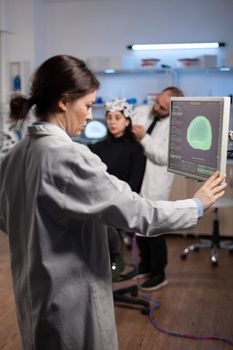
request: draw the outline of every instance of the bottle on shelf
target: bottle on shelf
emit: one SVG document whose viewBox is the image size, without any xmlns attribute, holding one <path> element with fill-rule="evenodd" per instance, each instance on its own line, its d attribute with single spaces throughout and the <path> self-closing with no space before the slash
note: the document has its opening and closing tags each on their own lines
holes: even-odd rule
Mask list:
<svg viewBox="0 0 233 350">
<path fill-rule="evenodd" d="M 18 74 L 14 76 L 12 83 L 12 88 L 14 92 L 22 90 L 21 89 L 21 79 L 19 75 Z"/>
</svg>

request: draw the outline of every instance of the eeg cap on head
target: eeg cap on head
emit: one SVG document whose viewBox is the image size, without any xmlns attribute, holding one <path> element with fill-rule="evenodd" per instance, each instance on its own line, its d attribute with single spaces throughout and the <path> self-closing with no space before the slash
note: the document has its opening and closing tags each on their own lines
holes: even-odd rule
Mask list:
<svg viewBox="0 0 233 350">
<path fill-rule="evenodd" d="M 125 117 L 127 118 L 132 116 L 134 112 L 133 110 L 133 106 L 129 104 L 126 100 L 127 99 L 122 99 L 114 98 L 114 99 L 105 103 L 105 107 L 107 112 L 114 112 L 118 111 L 122 112 Z"/>
</svg>

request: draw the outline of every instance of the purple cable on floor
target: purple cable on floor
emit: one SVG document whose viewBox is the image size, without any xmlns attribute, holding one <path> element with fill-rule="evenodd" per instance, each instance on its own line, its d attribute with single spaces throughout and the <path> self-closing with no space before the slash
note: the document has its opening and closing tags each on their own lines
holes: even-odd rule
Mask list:
<svg viewBox="0 0 233 350">
<path fill-rule="evenodd" d="M 233 340 L 228 339 L 220 336 L 198 336 L 171 331 L 161 328 L 154 319 L 153 316 L 154 312 L 161 306 L 161 304 L 158 300 L 153 297 L 152 297 L 145 293 L 142 293 L 143 298 L 152 303 L 154 304 L 150 307 L 150 311 L 148 317 L 149 321 L 156 330 L 163 333 L 171 336 L 184 338 L 189 339 L 202 341 L 207 340 L 213 340 L 222 341 L 232 346 L 233 346 Z M 137 256 L 136 239 L 136 235 L 134 235 L 133 240 L 132 254 L 131 261 L 134 266 L 135 266 L 137 272 L 138 270 Z M 137 286 L 139 291 L 141 291 L 140 282 L 139 284 L 139 279 L 137 279 Z"/>
</svg>

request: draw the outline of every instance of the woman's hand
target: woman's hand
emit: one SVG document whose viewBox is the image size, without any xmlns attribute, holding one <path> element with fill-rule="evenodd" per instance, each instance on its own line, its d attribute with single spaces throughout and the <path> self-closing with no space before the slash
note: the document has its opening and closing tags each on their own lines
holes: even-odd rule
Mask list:
<svg viewBox="0 0 233 350">
<path fill-rule="evenodd" d="M 219 172 L 215 172 L 200 188 L 193 196 L 197 198 L 202 202 L 204 210 L 208 209 L 211 205 L 213 205 L 216 200 L 223 196 L 225 192 L 224 189 L 226 188 L 227 184 L 225 181 L 226 177 L 226 175 L 220 175 L 220 173 Z"/>
</svg>

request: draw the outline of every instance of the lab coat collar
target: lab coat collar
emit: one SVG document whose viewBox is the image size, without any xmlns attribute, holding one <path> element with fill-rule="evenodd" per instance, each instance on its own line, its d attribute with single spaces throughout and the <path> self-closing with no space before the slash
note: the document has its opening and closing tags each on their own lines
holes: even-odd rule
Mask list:
<svg viewBox="0 0 233 350">
<path fill-rule="evenodd" d="M 68 134 L 61 128 L 55 124 L 49 123 L 36 123 L 28 127 L 28 134 L 29 136 L 44 135 L 44 136 L 49 135 L 59 136 L 71 141 L 72 143 L 72 140 Z"/>
</svg>

